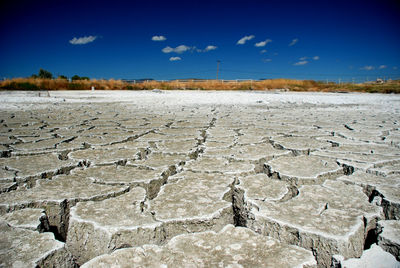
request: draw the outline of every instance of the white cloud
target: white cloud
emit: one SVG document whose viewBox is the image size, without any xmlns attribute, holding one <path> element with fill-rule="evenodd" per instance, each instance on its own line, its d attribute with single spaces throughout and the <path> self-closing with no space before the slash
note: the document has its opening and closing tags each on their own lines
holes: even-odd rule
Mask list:
<svg viewBox="0 0 400 268">
<path fill-rule="evenodd" d="M 294 45 L 299 41 L 298 38 L 294 38 L 296 39 L 293 39 L 289 45 L 289 46 L 293 46 Z"/>
<path fill-rule="evenodd" d="M 177 47 L 174 49 L 174 52 L 178 53 L 182 53 L 191 49 L 191 48 L 185 45 L 181 45 Z"/>
<path fill-rule="evenodd" d="M 364 70 L 365 70 L 369 71 L 375 69 L 373 66 L 365 66 L 359 69 Z"/>
<path fill-rule="evenodd" d="M 298 59 L 301 61 L 304 61 L 309 58 L 305 56 Z"/>
<path fill-rule="evenodd" d="M 399 67 L 395 66 L 394 65 L 393 70 L 397 70 L 398 68 Z"/>
<path fill-rule="evenodd" d="M 315 60 L 319 60 L 321 58 L 319 56 L 315 56 L 311 59 Z"/>
<path fill-rule="evenodd" d="M 168 46 L 162 49 L 163 54 L 164 53 L 170 53 L 174 51 L 175 50 L 171 47 Z"/>
<path fill-rule="evenodd" d="M 248 35 L 250 36 L 246 36 L 242 37 L 240 40 L 239 39 L 237 43 L 238 45 L 242 45 L 244 44 L 248 41 L 253 39 L 255 36 L 253 35 Z"/>
<path fill-rule="evenodd" d="M 268 50 L 264 49 L 259 52 L 262 54 L 263 54 L 267 52 L 267 51 Z"/>
<path fill-rule="evenodd" d="M 204 49 L 204 53 L 205 52 L 213 50 L 216 50 L 217 48 L 217 46 L 210 45 L 208 46 Z"/>
<path fill-rule="evenodd" d="M 262 41 L 255 44 L 256 47 L 263 47 L 267 44 L 273 41 L 271 39 L 267 39 L 264 41 Z"/>
<path fill-rule="evenodd" d="M 379 69 L 384 69 L 388 67 L 385 65 L 381 65 L 380 64 Z"/>
<path fill-rule="evenodd" d="M 181 57 L 170 57 L 169 61 L 177 61 L 181 60 Z"/>
<path fill-rule="evenodd" d="M 152 39 L 152 41 L 165 41 L 166 39 L 166 37 L 164 36 L 153 36 Z"/>
<path fill-rule="evenodd" d="M 269 58 L 261 60 L 266 63 L 267 62 L 271 62 L 273 60 Z"/>
<path fill-rule="evenodd" d="M 97 39 L 97 36 L 83 36 L 85 37 L 81 37 L 77 38 L 75 37 L 69 41 L 70 44 L 77 45 L 81 45 L 93 42 L 94 41 Z"/>
<path fill-rule="evenodd" d="M 191 47 L 185 45 L 181 45 L 174 48 L 168 46 L 162 49 L 162 52 L 165 53 L 170 53 L 172 52 L 179 53 L 179 54 L 187 51 L 191 49 Z"/>
<path fill-rule="evenodd" d="M 298 62 L 297 62 L 292 65 L 298 66 L 305 65 L 309 62 L 305 60 L 303 60 Z"/>
</svg>

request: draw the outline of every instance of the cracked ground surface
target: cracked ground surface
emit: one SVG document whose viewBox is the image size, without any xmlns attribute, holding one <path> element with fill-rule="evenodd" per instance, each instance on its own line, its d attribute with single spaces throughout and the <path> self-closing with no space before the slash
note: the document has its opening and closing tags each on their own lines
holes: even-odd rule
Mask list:
<svg viewBox="0 0 400 268">
<path fill-rule="evenodd" d="M 49 97 L 37 97 L 34 92 L 0 92 L 0 267 L 111 267 L 171 267 L 184 266 L 207 267 L 356 267 L 377 259 L 391 267 L 398 267 L 400 258 L 400 97 L 395 95 L 226 92 L 119 92 L 51 92 Z"/>
</svg>

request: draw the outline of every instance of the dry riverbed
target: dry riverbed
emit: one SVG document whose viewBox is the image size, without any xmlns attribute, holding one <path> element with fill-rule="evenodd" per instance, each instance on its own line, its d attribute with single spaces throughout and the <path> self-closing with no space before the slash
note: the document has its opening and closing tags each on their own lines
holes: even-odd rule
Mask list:
<svg viewBox="0 0 400 268">
<path fill-rule="evenodd" d="M 387 267 L 400 267 L 400 95 L 268 92 L 154 91 L 94 91 L 0 92 L 0 267 L 111 267 L 180 267 L 185 266 L 208 267 L 328 267 L 332 266 L 359 267 L 365 265 L 383 264 Z"/>
</svg>

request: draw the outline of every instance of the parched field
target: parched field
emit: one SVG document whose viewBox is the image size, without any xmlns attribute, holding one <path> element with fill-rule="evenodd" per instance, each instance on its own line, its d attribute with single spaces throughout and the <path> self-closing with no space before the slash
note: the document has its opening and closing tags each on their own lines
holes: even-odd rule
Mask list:
<svg viewBox="0 0 400 268">
<path fill-rule="evenodd" d="M 365 267 L 372 266 L 399 267 L 400 253 L 400 95 L 267 92 L 155 91 L 71 91 L 39 92 L 0 92 L 0 267 L 293 267 Z"/>
</svg>

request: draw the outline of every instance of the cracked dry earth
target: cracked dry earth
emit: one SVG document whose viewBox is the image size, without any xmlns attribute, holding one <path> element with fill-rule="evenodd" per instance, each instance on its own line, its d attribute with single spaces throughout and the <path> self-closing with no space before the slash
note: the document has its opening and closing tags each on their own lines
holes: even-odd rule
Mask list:
<svg viewBox="0 0 400 268">
<path fill-rule="evenodd" d="M 220 92 L 162 92 L 130 93 L 122 98 L 107 98 L 100 93 L 51 92 L 56 97 L 40 99 L 33 103 L 8 93 L 2 93 L 3 101 L 0 105 L 0 175 L 0 267 L 280 267 L 372 267 L 400 267 L 400 97 L 387 95 L 348 94 L 267 94 Z M 312 97 L 319 101 L 306 101 Z"/>
</svg>

